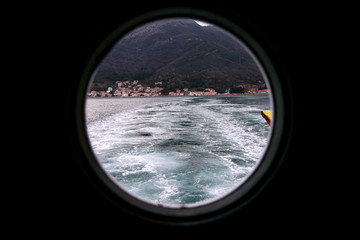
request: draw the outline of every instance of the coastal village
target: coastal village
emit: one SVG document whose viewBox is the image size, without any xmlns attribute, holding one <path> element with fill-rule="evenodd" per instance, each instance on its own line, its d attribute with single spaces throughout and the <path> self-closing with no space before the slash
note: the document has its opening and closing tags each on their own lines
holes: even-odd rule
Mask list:
<svg viewBox="0 0 360 240">
<path fill-rule="evenodd" d="M 202 91 L 189 90 L 188 88 L 181 89 L 177 89 L 164 94 L 162 84 L 162 82 L 156 82 L 154 87 L 144 86 L 138 82 L 138 79 L 133 81 L 116 81 L 114 86 L 108 87 L 107 91 L 97 91 L 91 90 L 88 95 L 91 97 L 147 97 L 170 96 L 202 96 L 225 95 L 230 95 L 231 89 L 226 89 L 224 93 L 217 93 L 213 88 L 207 88 Z M 240 85 L 237 87 L 241 87 L 246 90 L 245 94 L 267 94 L 269 93 L 268 89 L 259 89 L 256 85 L 252 86 L 246 86 Z"/>
</svg>

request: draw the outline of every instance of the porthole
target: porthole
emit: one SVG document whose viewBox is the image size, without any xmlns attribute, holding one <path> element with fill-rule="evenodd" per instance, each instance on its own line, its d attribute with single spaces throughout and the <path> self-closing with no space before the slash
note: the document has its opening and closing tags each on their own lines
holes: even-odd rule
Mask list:
<svg viewBox="0 0 360 240">
<path fill-rule="evenodd" d="M 282 92 L 274 67 L 262 48 L 244 29 L 223 17 L 199 10 L 179 9 L 168 9 L 143 15 L 123 24 L 105 40 L 93 54 L 84 73 L 78 99 L 78 130 L 88 164 L 106 192 L 111 192 L 112 198 L 126 209 L 150 219 L 170 218 L 180 222 L 193 222 L 212 219 L 238 208 L 248 201 L 266 180 L 274 164 L 276 151 L 281 138 L 283 118 Z"/>
</svg>

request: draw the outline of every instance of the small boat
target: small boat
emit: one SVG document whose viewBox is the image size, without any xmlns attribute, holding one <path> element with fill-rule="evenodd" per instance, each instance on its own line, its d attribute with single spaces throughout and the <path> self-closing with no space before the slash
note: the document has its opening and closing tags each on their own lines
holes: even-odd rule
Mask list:
<svg viewBox="0 0 360 240">
<path fill-rule="evenodd" d="M 271 125 L 272 115 L 272 111 L 261 111 L 261 114 L 265 119 L 269 125 Z"/>
</svg>

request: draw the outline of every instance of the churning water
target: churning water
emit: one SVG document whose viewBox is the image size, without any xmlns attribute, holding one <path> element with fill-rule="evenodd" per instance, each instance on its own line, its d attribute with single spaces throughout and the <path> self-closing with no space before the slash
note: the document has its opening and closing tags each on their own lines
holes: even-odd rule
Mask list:
<svg viewBox="0 0 360 240">
<path fill-rule="evenodd" d="M 123 98 L 87 99 L 86 106 L 87 128 L 91 146 L 98 160 L 106 172 L 125 190 L 138 198 L 151 203 L 172 206 L 177 206 L 198 203 L 217 199 L 229 193 L 241 184 L 257 165 L 266 149 L 269 138 L 270 128 L 259 112 L 270 109 L 270 100 L 268 95 L 237 95 L 233 96 L 190 97 Z"/>
</svg>

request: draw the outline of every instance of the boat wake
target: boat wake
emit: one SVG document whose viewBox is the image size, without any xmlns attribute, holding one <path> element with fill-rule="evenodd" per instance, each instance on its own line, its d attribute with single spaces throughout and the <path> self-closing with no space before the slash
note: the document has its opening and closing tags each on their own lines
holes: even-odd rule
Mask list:
<svg viewBox="0 0 360 240">
<path fill-rule="evenodd" d="M 267 146 L 270 129 L 260 114 L 261 110 L 270 108 L 268 96 L 222 96 L 220 97 L 186 97 L 174 98 L 168 97 L 156 98 L 149 101 L 142 99 L 115 99 L 107 100 L 107 109 L 116 109 L 110 114 L 99 114 L 101 111 L 96 100 L 88 101 L 87 107 L 92 114 L 87 114 L 88 120 L 88 134 L 94 153 L 106 172 L 124 189 L 131 194 L 143 200 L 151 203 L 171 206 L 188 205 L 211 201 L 228 194 L 242 183 L 256 167 L 262 156 Z M 122 106 L 132 101 L 137 101 L 136 107 Z"/>
</svg>

